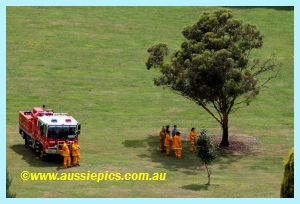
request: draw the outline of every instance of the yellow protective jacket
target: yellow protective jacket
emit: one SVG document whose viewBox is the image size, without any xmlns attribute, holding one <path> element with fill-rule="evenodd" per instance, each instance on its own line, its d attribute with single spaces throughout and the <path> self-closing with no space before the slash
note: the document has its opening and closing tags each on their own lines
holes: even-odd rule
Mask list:
<svg viewBox="0 0 300 204">
<path fill-rule="evenodd" d="M 62 148 L 62 156 L 70 156 L 70 151 L 68 146 L 64 141 Z"/>
<path fill-rule="evenodd" d="M 182 149 L 181 141 L 180 136 L 176 135 L 174 137 L 174 149 Z"/>
<path fill-rule="evenodd" d="M 81 148 L 79 144 L 77 142 L 76 146 L 77 144 L 77 150 L 79 156 L 80 154 L 79 149 Z"/>
<path fill-rule="evenodd" d="M 196 138 L 196 132 L 194 131 L 190 131 L 190 140 L 191 142 L 195 140 Z"/>
<path fill-rule="evenodd" d="M 159 134 L 159 137 L 160 141 L 165 141 L 165 134 L 164 130 L 161 130 Z"/>
<path fill-rule="evenodd" d="M 166 134 L 165 141 L 165 146 L 168 146 L 172 145 L 172 139 L 170 135 L 171 134 Z"/>
<path fill-rule="evenodd" d="M 78 148 L 76 143 L 73 143 L 72 146 L 72 156 L 78 156 Z"/>
</svg>

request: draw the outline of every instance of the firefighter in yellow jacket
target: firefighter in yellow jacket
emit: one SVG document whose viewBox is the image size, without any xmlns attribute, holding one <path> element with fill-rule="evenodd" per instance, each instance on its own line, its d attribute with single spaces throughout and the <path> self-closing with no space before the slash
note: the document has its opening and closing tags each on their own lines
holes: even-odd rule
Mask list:
<svg viewBox="0 0 300 204">
<path fill-rule="evenodd" d="M 164 152 L 165 148 L 164 144 L 165 142 L 165 128 L 163 125 L 162 129 L 159 134 L 160 144 L 160 151 L 163 152 Z"/>
<path fill-rule="evenodd" d="M 64 157 L 63 166 L 65 168 L 69 168 L 71 165 L 70 151 L 68 145 L 67 146 L 68 141 L 67 140 L 63 143 L 62 150 L 62 156 Z"/>
<path fill-rule="evenodd" d="M 180 159 L 181 158 L 181 154 L 182 146 L 180 136 L 180 132 L 176 132 L 175 136 L 174 137 L 174 146 L 175 154 L 176 158 Z"/>
<path fill-rule="evenodd" d="M 169 156 L 170 154 L 170 148 L 172 144 L 172 137 L 170 136 L 170 132 L 171 131 L 167 130 L 166 131 L 165 143 L 164 144 L 166 148 L 166 155 Z"/>
<path fill-rule="evenodd" d="M 80 147 L 77 140 L 76 139 L 72 145 L 72 152 L 73 162 L 73 166 L 80 166 L 80 153 L 79 151 Z"/>
<path fill-rule="evenodd" d="M 193 127 L 190 132 L 190 152 L 196 151 L 196 144 L 195 146 L 196 135 L 197 135 L 194 127 Z"/>
</svg>

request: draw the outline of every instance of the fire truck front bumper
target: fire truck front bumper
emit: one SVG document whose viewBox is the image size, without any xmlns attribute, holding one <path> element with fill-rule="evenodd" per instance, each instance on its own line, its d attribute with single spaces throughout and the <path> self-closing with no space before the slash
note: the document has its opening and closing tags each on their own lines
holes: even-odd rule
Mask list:
<svg viewBox="0 0 300 204">
<path fill-rule="evenodd" d="M 48 147 L 45 151 L 45 153 L 50 154 L 61 154 L 56 150 L 58 149 L 54 147 L 54 148 L 49 147 L 49 149 Z"/>
</svg>

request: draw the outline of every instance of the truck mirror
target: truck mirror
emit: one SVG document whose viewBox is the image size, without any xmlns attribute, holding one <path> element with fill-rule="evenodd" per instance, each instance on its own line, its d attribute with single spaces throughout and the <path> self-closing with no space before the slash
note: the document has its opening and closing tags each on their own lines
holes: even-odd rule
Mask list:
<svg viewBox="0 0 300 204">
<path fill-rule="evenodd" d="M 78 130 L 82 129 L 81 128 L 81 124 L 78 124 Z"/>
</svg>

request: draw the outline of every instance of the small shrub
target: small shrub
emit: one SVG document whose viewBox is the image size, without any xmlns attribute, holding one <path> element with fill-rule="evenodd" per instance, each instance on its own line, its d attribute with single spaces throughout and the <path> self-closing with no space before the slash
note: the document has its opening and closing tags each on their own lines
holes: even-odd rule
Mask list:
<svg viewBox="0 0 300 204">
<path fill-rule="evenodd" d="M 12 180 L 13 179 L 9 178 L 9 174 L 7 170 L 7 167 L 6 170 L 6 198 L 15 198 L 16 196 L 16 194 L 12 193 L 11 193 L 9 189 L 12 182 Z"/>
<path fill-rule="evenodd" d="M 202 130 L 198 136 L 196 143 L 197 147 L 197 152 L 196 150 L 197 157 L 199 157 L 204 164 L 207 171 L 208 177 L 208 181 L 207 185 L 210 185 L 210 176 L 212 172 L 208 167 L 216 157 L 216 150 L 212 142 L 211 137 L 206 135 L 206 130 Z"/>
<path fill-rule="evenodd" d="M 283 180 L 281 185 L 280 196 L 282 198 L 294 198 L 294 148 L 292 148 L 289 153 L 289 157 L 285 160 L 284 161 L 284 175 Z"/>
</svg>

